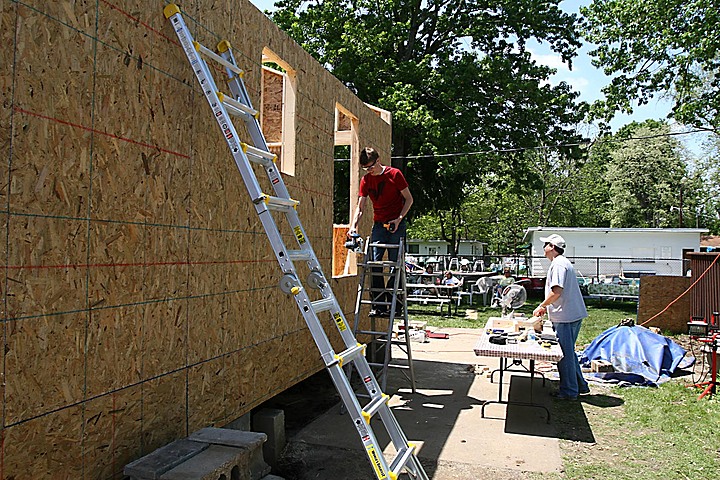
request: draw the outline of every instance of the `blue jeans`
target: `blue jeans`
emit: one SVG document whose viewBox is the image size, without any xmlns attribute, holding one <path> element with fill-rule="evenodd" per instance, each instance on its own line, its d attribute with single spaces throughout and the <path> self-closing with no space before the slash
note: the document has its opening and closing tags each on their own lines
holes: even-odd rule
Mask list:
<svg viewBox="0 0 720 480">
<path fill-rule="evenodd" d="M 558 371 L 560 379 L 559 394 L 569 397 L 577 397 L 580 392 L 585 393 L 590 389 L 583 376 L 581 369 L 575 350 L 575 345 L 582 323 L 582 319 L 571 323 L 553 323 L 553 328 L 555 332 L 563 353 L 563 357 L 558 363 Z"/>
<path fill-rule="evenodd" d="M 404 218 L 393 233 L 383 226 L 383 222 L 375 222 L 372 228 L 370 240 L 371 243 L 391 244 L 399 244 L 401 238 L 405 237 L 407 227 Z M 393 274 L 389 277 L 386 285 L 383 279 L 381 267 L 373 267 L 372 288 L 378 290 L 386 288 L 393 289 L 395 278 Z M 388 249 L 380 247 L 374 247 L 371 255 L 373 261 L 381 261 L 387 249 L 389 261 L 396 262 L 399 254 L 399 248 L 394 248 Z M 392 296 L 388 294 L 383 294 L 376 291 L 370 293 L 371 299 L 383 302 L 389 302 Z M 377 310 L 387 310 L 389 306 L 383 305 L 373 306 Z"/>
</svg>

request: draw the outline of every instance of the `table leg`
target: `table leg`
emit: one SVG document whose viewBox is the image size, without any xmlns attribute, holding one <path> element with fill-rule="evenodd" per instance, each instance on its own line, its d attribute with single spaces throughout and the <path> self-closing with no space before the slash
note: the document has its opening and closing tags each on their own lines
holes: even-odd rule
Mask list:
<svg viewBox="0 0 720 480">
<path fill-rule="evenodd" d="M 506 357 L 499 357 L 499 369 L 494 371 L 499 371 L 498 394 L 498 401 L 489 400 L 485 400 L 481 408 L 481 417 L 485 419 L 485 408 L 488 404 L 492 403 L 540 408 L 546 411 L 547 423 L 550 423 L 550 417 L 551 415 L 549 409 L 544 405 L 535 403 L 532 401 L 534 382 L 534 360 L 530 360 L 530 371 L 531 375 L 530 380 L 530 402 L 523 402 L 507 400 L 503 400 L 502 392 L 503 388 L 503 378 L 505 370 L 509 371 Z M 544 375 L 543 377 L 543 385 L 544 383 Z"/>
</svg>

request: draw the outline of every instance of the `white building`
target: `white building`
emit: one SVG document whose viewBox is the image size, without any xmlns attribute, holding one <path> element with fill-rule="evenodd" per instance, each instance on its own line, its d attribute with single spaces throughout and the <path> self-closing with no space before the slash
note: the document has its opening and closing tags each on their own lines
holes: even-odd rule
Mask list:
<svg viewBox="0 0 720 480">
<path fill-rule="evenodd" d="M 526 230 L 524 242 L 529 243 L 530 276 L 545 276 L 549 261 L 544 257 L 543 244 L 539 237 L 546 237 L 554 233 L 561 235 L 567 244 L 564 254 L 575 266 L 578 276 L 591 277 L 607 276 L 636 277 L 642 275 L 685 275 L 686 271 L 683 260 L 687 252 L 699 251 L 701 235 L 707 233 L 707 229 L 693 228 L 639 228 L 531 227 Z"/>
<path fill-rule="evenodd" d="M 427 256 L 438 256 L 449 255 L 450 251 L 450 243 L 442 240 L 429 240 L 407 239 L 408 254 L 412 255 Z M 470 257 L 480 257 L 484 255 L 484 243 L 473 240 L 460 240 L 458 252 L 459 257 L 467 256 Z"/>
</svg>

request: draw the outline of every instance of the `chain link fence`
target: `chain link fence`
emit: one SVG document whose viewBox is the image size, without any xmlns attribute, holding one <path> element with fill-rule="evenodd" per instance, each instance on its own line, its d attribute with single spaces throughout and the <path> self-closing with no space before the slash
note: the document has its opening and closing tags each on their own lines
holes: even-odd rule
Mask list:
<svg viewBox="0 0 720 480">
<path fill-rule="evenodd" d="M 638 278 L 645 275 L 657 275 L 684 276 L 688 274 L 689 268 L 688 260 L 674 259 L 617 257 L 567 257 L 574 265 L 578 277 L 588 279 L 595 283 L 610 281 L 615 277 L 622 279 Z M 505 269 L 509 269 L 515 276 L 545 277 L 550 262 L 544 256 L 534 257 L 517 255 L 483 256 L 463 255 L 459 256 L 445 255 L 416 255 L 406 254 L 407 261 L 424 268 L 430 267 L 433 271 L 442 271 L 446 270 L 474 272 L 487 271 L 501 272 Z"/>
</svg>

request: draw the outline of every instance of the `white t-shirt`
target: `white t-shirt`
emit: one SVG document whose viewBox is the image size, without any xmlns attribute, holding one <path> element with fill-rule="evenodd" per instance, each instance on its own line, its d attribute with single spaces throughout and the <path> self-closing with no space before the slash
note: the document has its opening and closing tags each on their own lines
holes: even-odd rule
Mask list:
<svg viewBox="0 0 720 480">
<path fill-rule="evenodd" d="M 549 320 L 554 323 L 571 323 L 582 319 L 588 316 L 573 266 L 569 260 L 560 254 L 552 261 L 548 270 L 545 288 L 545 293 L 546 297 L 551 293 L 552 287 L 557 286 L 562 287 L 562 294 L 555 302 L 547 307 L 547 311 Z"/>
</svg>

